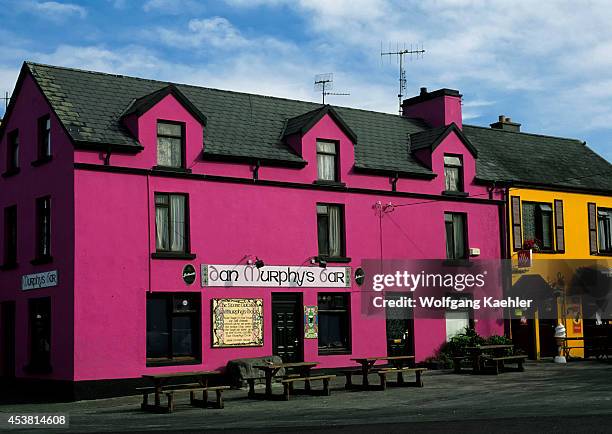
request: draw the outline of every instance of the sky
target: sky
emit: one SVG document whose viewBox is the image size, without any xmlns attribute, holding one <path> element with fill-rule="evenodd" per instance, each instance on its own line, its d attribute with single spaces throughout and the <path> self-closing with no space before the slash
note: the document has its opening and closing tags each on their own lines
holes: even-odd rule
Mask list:
<svg viewBox="0 0 612 434">
<path fill-rule="evenodd" d="M 426 1 L 364 0 L 116 0 L 80 1 L 0 0 L 0 92 L 12 91 L 23 60 L 310 101 L 322 100 L 313 85 L 315 74 L 333 73 L 335 91 L 351 95 L 327 97 L 327 103 L 392 113 L 398 112 L 398 59 L 380 56 L 380 52 L 420 46 L 426 50 L 422 58 L 406 57 L 407 97 L 418 94 L 420 86 L 433 90 L 444 87 L 459 90 L 463 96 L 464 123 L 487 126 L 503 114 L 522 124 L 522 131 L 580 139 L 612 162 L 612 10 L 608 1 L 538 1 L 430 0 Z M 0 118 L 5 106 L 0 104 Z"/>
</svg>

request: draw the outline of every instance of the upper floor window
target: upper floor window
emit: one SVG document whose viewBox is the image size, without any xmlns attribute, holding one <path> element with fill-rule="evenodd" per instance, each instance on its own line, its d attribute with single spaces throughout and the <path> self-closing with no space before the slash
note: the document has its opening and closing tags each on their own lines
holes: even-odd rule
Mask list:
<svg viewBox="0 0 612 434">
<path fill-rule="evenodd" d="M 458 192 L 463 192 L 463 169 L 462 160 L 461 156 L 457 155 L 444 155 L 444 164 L 445 186 L 445 191 Z"/>
<path fill-rule="evenodd" d="M 329 141 L 317 141 L 316 145 L 317 147 L 317 158 L 318 180 L 327 181 L 339 181 L 338 170 L 338 160 L 337 143 Z"/>
<path fill-rule="evenodd" d="M 553 250 L 553 210 L 550 203 L 522 202 L 523 244 L 532 245 L 541 250 Z"/>
<path fill-rule="evenodd" d="M 7 150 L 7 157 L 6 172 L 9 173 L 18 171 L 19 167 L 19 133 L 17 129 L 8 135 Z"/>
<path fill-rule="evenodd" d="M 598 220 L 599 250 L 601 252 L 608 253 L 612 253 L 612 209 L 606 208 L 597 208 L 598 213 L 597 220 Z"/>
<path fill-rule="evenodd" d="M 460 259 L 468 259 L 467 227 L 466 222 L 466 215 L 462 213 L 456 213 L 448 212 L 444 214 L 445 220 L 446 246 L 446 255 L 447 259 L 455 260 Z"/>
<path fill-rule="evenodd" d="M 4 209 L 4 266 L 10 266 L 15 265 L 17 261 L 17 206 L 13 205 Z"/>
<path fill-rule="evenodd" d="M 343 257 L 345 253 L 344 240 L 344 220 L 342 205 L 322 204 L 317 204 L 317 219 L 318 241 L 318 248 L 319 256 L 328 257 Z"/>
<path fill-rule="evenodd" d="M 49 258 L 51 255 L 50 249 L 51 227 L 51 214 L 50 209 L 51 201 L 49 196 L 37 199 L 36 204 L 36 259 L 42 259 Z"/>
<path fill-rule="evenodd" d="M 48 159 L 51 155 L 51 126 L 50 115 L 42 116 L 38 121 L 38 159 L 41 160 Z"/>
<path fill-rule="evenodd" d="M 165 167 L 180 168 L 184 167 L 184 140 L 185 124 L 166 121 L 158 121 L 157 126 L 157 165 Z"/>
<path fill-rule="evenodd" d="M 189 249 L 187 210 L 187 196 L 183 194 L 175 194 L 155 193 L 155 200 L 156 228 L 156 248 L 157 252 L 187 253 Z"/>
</svg>

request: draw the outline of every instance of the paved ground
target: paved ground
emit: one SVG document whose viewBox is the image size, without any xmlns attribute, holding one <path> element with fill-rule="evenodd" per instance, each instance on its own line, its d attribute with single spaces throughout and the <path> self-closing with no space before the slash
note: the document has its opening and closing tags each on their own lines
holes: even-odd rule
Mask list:
<svg viewBox="0 0 612 434">
<path fill-rule="evenodd" d="M 226 395 L 226 406 L 224 410 L 190 408 L 186 403 L 188 397 L 180 398 L 176 413 L 157 415 L 139 411 L 140 398 L 136 396 L 101 400 L 70 403 L 23 405 L 7 405 L 0 407 L 3 419 L 9 414 L 26 413 L 67 413 L 70 417 L 70 432 L 141 432 L 146 431 L 173 432 L 244 432 L 337 432 L 342 433 L 375 432 L 463 432 L 612 432 L 612 364 L 592 361 L 557 365 L 550 362 L 527 363 L 525 373 L 510 372 L 499 375 L 457 375 L 444 371 L 427 373 L 424 377 L 425 388 L 390 388 L 386 391 L 345 391 L 340 378 L 333 386 L 332 397 L 298 396 L 289 402 L 250 400 L 246 398 L 246 391 L 229 391 Z M 38 428 L 32 432 L 47 432 Z M 274 390 L 279 393 L 283 390 L 279 387 Z"/>
</svg>

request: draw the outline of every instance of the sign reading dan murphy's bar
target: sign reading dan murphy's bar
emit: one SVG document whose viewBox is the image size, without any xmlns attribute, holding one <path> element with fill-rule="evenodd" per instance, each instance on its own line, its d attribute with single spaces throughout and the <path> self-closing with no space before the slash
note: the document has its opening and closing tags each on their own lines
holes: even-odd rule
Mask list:
<svg viewBox="0 0 612 434">
<path fill-rule="evenodd" d="M 351 284 L 351 267 L 332 267 L 322 268 L 318 267 L 266 266 L 259 268 L 253 265 L 219 265 L 201 264 L 201 283 L 203 287 L 298 287 L 348 288 Z"/>
</svg>

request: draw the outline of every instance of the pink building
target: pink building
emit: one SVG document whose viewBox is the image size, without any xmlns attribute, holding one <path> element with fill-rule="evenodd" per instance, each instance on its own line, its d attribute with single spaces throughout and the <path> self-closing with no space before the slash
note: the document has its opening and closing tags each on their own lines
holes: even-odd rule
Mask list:
<svg viewBox="0 0 612 434">
<path fill-rule="evenodd" d="M 478 181 L 481 143 L 473 143 L 462 133 L 461 94 L 446 88 L 405 100 L 403 116 L 34 64 L 25 62 L 0 133 L 0 216 L 3 266 L 0 275 L 2 370 L 5 377 L 55 381 L 82 398 L 98 384 L 119 388 L 146 373 L 224 368 L 228 360 L 277 354 L 288 360 L 317 361 L 323 369 L 352 366 L 351 357 L 414 354 L 419 362 L 432 355 L 458 326 L 473 324 L 484 335 L 503 333 L 503 321 L 467 312 L 434 319 L 389 318 L 366 315 L 361 308 L 361 287 L 354 277 L 365 259 L 441 259 L 476 262 L 502 258 L 505 252 L 504 205 L 497 193 Z M 380 218 L 380 210 L 390 203 L 402 206 Z"/>
</svg>

